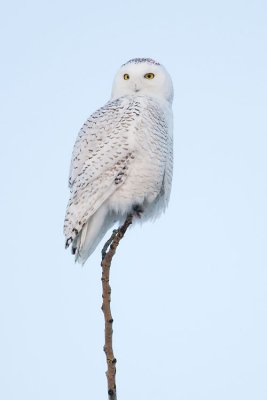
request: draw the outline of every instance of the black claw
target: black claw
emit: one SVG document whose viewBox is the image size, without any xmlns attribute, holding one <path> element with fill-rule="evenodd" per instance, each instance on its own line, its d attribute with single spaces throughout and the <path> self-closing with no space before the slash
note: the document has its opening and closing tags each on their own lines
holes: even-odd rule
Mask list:
<svg viewBox="0 0 267 400">
<path fill-rule="evenodd" d="M 143 207 L 141 205 L 137 204 L 135 205 L 134 205 L 132 209 L 133 209 L 134 214 L 139 218 L 141 218 L 142 214 L 144 211 Z"/>
</svg>

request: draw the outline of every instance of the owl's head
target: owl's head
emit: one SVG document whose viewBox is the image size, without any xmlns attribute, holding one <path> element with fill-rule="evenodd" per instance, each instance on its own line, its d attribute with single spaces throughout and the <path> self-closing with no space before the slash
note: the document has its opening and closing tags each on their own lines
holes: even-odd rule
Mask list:
<svg viewBox="0 0 267 400">
<path fill-rule="evenodd" d="M 173 99 L 173 87 L 170 75 L 162 65 L 150 58 L 135 58 L 122 65 L 114 79 L 111 98 L 113 100 L 122 96 L 128 95 L 149 96 L 161 98 L 166 100 L 171 103 Z"/>
</svg>

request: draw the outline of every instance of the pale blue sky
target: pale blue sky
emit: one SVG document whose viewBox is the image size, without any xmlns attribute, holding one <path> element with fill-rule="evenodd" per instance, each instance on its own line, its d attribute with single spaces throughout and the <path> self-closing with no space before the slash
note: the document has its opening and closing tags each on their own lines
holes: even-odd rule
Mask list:
<svg viewBox="0 0 267 400">
<path fill-rule="evenodd" d="M 62 226 L 68 194 L 67 180 L 71 150 L 78 131 L 86 117 L 109 99 L 113 76 L 121 64 L 134 57 L 152 57 L 164 64 L 173 77 L 175 93 L 174 109 L 175 123 L 175 167 L 171 202 L 166 214 L 157 222 L 132 229 L 122 242 L 112 266 L 112 307 L 114 319 L 114 348 L 118 363 L 118 399 L 237 400 L 267 400 L 267 324 L 266 319 L 267 297 L 267 211 L 266 159 L 267 141 L 266 109 L 267 105 L 267 6 L 265 1 L 187 1 L 101 2 L 56 0 L 52 1 L 12 1 L 2 4 L 0 17 L 1 57 L 1 164 L 2 176 L 0 300 L 0 398 L 6 400 L 81 400 L 106 398 L 105 360 L 103 350 L 103 317 L 101 312 L 100 247 L 82 269 L 75 264 L 69 252 L 65 252 Z"/>
</svg>

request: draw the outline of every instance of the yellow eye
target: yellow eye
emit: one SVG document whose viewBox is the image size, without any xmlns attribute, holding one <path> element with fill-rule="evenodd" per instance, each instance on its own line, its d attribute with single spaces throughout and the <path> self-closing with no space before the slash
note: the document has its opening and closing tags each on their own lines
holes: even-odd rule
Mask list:
<svg viewBox="0 0 267 400">
<path fill-rule="evenodd" d="M 124 74 L 123 78 L 125 79 L 123 80 L 129 80 L 130 78 L 129 74 Z"/>
<path fill-rule="evenodd" d="M 150 79 L 150 80 L 154 78 L 156 76 L 152 73 L 146 73 L 144 76 L 144 78 L 149 79 Z"/>
</svg>

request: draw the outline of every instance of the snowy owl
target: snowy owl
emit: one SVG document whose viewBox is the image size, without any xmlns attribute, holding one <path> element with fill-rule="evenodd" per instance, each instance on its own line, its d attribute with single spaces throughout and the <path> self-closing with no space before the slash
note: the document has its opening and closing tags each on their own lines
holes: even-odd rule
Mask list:
<svg viewBox="0 0 267 400">
<path fill-rule="evenodd" d="M 122 65 L 115 77 L 112 89 L 111 99 L 101 108 L 92 114 L 80 130 L 74 146 L 71 163 L 69 181 L 70 197 L 66 212 L 64 227 L 64 233 L 66 237 L 66 248 L 72 243 L 72 252 L 75 256 L 75 260 L 83 264 L 95 249 L 107 231 L 116 222 L 122 223 L 130 212 L 135 216 L 134 220 L 142 220 L 152 219 L 160 215 L 165 209 L 168 203 L 171 189 L 173 156 L 172 114 L 173 87 L 171 77 L 161 64 L 149 58 L 135 58 Z"/>
</svg>

